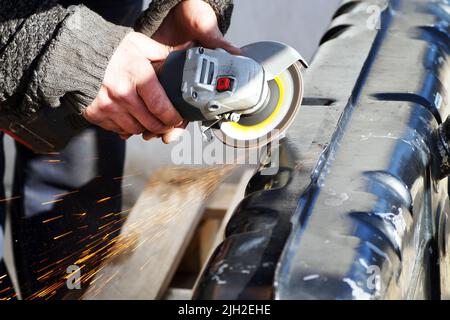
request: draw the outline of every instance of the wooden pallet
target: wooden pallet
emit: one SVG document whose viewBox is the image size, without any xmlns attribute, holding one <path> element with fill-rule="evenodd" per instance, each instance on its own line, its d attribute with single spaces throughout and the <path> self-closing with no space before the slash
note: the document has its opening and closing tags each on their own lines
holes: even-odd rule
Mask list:
<svg viewBox="0 0 450 320">
<path fill-rule="evenodd" d="M 223 239 L 225 228 L 236 207 L 243 198 L 246 186 L 255 170 L 229 166 L 203 169 L 196 169 L 179 167 L 162 169 L 154 174 L 130 213 L 119 237 L 117 254 L 106 261 L 92 281 L 82 299 L 190 299 L 193 287 L 200 273 L 213 251 Z M 225 180 L 235 170 L 243 171 L 238 182 L 231 184 Z"/>
</svg>

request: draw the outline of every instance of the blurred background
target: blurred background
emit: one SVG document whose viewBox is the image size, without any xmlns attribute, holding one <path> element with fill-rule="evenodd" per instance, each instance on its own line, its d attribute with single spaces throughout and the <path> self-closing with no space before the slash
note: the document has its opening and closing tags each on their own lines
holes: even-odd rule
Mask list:
<svg viewBox="0 0 450 320">
<path fill-rule="evenodd" d="M 321 38 L 341 0 L 234 0 L 235 8 L 231 26 L 226 38 L 239 47 L 254 42 L 264 40 L 276 40 L 290 45 L 299 51 L 307 61 L 311 62 Z M 127 159 L 125 176 L 129 176 L 123 183 L 129 187 L 124 189 L 126 205 L 132 205 L 151 174 L 154 170 L 163 166 L 172 164 L 171 157 L 172 146 L 163 145 L 159 140 L 147 142 L 138 137 L 130 138 L 127 147 Z M 6 150 L 7 162 L 5 182 L 8 190 L 10 189 L 14 156 L 15 152 L 10 138 L 6 138 Z M 145 0 L 145 8 L 151 0 Z M 195 130 L 191 124 L 189 130 Z"/>
</svg>

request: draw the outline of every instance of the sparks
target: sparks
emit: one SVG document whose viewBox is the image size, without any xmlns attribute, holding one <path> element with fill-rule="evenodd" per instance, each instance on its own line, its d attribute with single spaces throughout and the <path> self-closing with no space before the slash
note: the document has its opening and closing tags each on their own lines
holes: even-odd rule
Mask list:
<svg viewBox="0 0 450 320">
<path fill-rule="evenodd" d="M 57 203 L 65 200 L 63 199 L 56 199 L 58 200 L 47 201 L 49 202 L 40 203 L 43 205 L 47 205 Z"/>
<path fill-rule="evenodd" d="M 60 163 L 64 162 L 61 160 L 53 159 L 51 160 L 44 160 L 45 162 L 50 163 Z"/>
<path fill-rule="evenodd" d="M 101 203 L 109 200 L 113 197 L 106 197 L 104 198 L 103 198 L 97 201 L 97 203 Z"/>
<path fill-rule="evenodd" d="M 14 200 L 19 199 L 22 197 L 20 196 L 16 196 L 8 198 L 0 199 L 0 203 L 4 202 L 8 202 Z"/>
<path fill-rule="evenodd" d="M 59 194 L 53 195 L 53 197 L 57 198 L 64 197 L 68 195 L 71 195 L 79 192 L 79 190 L 75 190 L 70 192 Z"/>
<path fill-rule="evenodd" d="M 65 216 L 63 215 L 59 215 L 61 216 L 58 216 L 44 220 L 41 222 L 45 224 L 46 223 L 59 219 Z"/>
<path fill-rule="evenodd" d="M 57 240 L 70 234 L 74 232 L 73 231 L 69 231 L 69 232 L 62 234 L 53 238 L 55 240 Z"/>
</svg>

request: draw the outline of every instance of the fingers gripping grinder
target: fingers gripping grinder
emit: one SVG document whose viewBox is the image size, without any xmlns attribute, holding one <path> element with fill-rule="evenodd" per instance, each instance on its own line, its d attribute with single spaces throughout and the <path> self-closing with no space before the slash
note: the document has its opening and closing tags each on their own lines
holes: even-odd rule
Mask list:
<svg viewBox="0 0 450 320">
<path fill-rule="evenodd" d="M 198 47 L 183 51 L 176 51 L 170 54 L 163 66 L 159 78 L 170 100 L 184 119 L 191 121 L 201 121 L 203 134 L 211 140 L 213 134 L 224 143 L 231 146 L 248 148 L 261 147 L 274 140 L 282 137 L 295 118 L 303 97 L 303 83 L 301 70 L 308 66 L 299 53 L 292 48 L 281 43 L 267 41 L 255 43 L 243 47 L 240 56 L 233 55 L 221 49 L 214 50 Z"/>
<path fill-rule="evenodd" d="M 202 130 L 209 139 L 214 135 L 227 145 L 246 148 L 261 147 L 274 140 L 281 138 L 296 116 L 302 99 L 303 85 L 301 69 L 308 66 L 301 56 L 291 47 L 275 42 L 259 42 L 242 47 L 242 56 L 232 55 L 221 49 L 211 50 L 198 47 L 183 51 L 174 52 L 169 55 L 160 72 L 160 80 L 173 104 L 187 121 L 202 121 Z M 46 153 L 61 150 L 73 136 L 82 131 L 88 124 L 71 105 L 70 99 L 64 98 L 60 108 L 45 108 L 25 119 L 13 118 L 6 115 L 0 116 L 0 130 L 9 134 L 38 153 Z"/>
</svg>

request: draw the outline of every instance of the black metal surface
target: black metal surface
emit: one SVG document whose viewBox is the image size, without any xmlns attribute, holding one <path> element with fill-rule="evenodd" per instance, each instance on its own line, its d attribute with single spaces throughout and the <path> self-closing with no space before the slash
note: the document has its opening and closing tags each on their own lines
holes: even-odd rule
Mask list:
<svg viewBox="0 0 450 320">
<path fill-rule="evenodd" d="M 430 145 L 431 151 L 433 155 L 432 174 L 433 178 L 439 180 L 448 177 L 450 173 L 450 117 L 449 116 L 445 122 L 446 123 L 441 124 L 438 129 L 434 132 L 430 141 Z"/>
<path fill-rule="evenodd" d="M 275 177 L 255 176 L 249 186 L 248 195 L 236 211 L 228 226 L 225 240 L 216 250 L 198 284 L 194 297 L 200 299 L 415 299 L 450 298 L 450 258 L 448 250 L 449 231 L 448 216 L 449 208 L 447 178 L 439 181 L 431 175 L 430 138 L 442 119 L 446 119 L 450 110 L 448 93 L 450 88 L 449 34 L 450 8 L 447 1 L 411 0 L 369 0 L 365 1 L 344 1 L 322 41 L 321 47 L 305 77 L 306 90 L 304 104 L 296 121 L 281 146 L 282 168 Z M 382 13 L 379 29 L 370 28 L 377 10 Z"/>
</svg>

